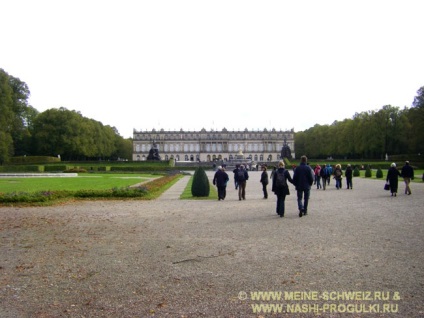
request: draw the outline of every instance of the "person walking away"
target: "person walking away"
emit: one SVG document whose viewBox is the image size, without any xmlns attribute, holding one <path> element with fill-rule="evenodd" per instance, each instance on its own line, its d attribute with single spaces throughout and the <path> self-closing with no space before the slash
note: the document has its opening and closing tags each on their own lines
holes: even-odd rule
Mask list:
<svg viewBox="0 0 424 318">
<path fill-rule="evenodd" d="M 405 194 L 411 195 L 410 183 L 414 178 L 414 172 L 413 168 L 410 164 L 409 161 L 405 161 L 405 165 L 402 168 L 401 172 L 401 176 L 403 177 L 405 185 Z"/>
<path fill-rule="evenodd" d="M 246 184 L 249 177 L 247 170 L 246 171 L 244 165 L 240 165 L 239 169 L 237 172 L 236 177 L 238 185 L 238 190 L 239 200 L 241 201 L 242 199 L 245 200 L 245 194 Z"/>
<path fill-rule="evenodd" d="M 236 176 L 239 169 L 239 165 L 236 165 L 235 169 L 233 170 L 234 176 L 234 180 L 235 188 L 237 191 L 238 187 L 237 178 Z"/>
<path fill-rule="evenodd" d="M 213 180 L 213 184 L 217 186 L 218 196 L 218 200 L 224 200 L 226 196 L 226 189 L 227 183 L 229 180 L 228 174 L 224 171 L 226 170 L 220 166 L 219 165 L 218 169 L 215 174 Z"/>
<path fill-rule="evenodd" d="M 341 165 L 339 164 L 337 164 L 334 170 L 334 177 L 336 181 L 336 187 L 337 189 L 341 189 L 342 187 L 342 177 L 343 173 L 341 169 Z"/>
<path fill-rule="evenodd" d="M 324 164 L 320 171 L 320 176 L 322 180 L 322 189 L 324 190 L 326 189 L 327 179 L 328 175 L 327 177 L 326 170 L 327 172 L 326 168 L 325 164 Z"/>
<path fill-rule="evenodd" d="M 329 178 L 328 176 L 327 180 L 327 185 L 330 185 L 331 176 L 333 175 L 333 169 L 331 165 L 329 164 L 328 163 L 326 167 Z"/>
<path fill-rule="evenodd" d="M 313 183 L 313 172 L 311 168 L 307 164 L 307 158 L 304 154 L 301 158 L 301 162 L 299 166 L 298 165 L 294 171 L 293 180 L 293 184 L 295 185 L 297 193 L 297 197 L 299 213 L 299 217 L 302 217 L 302 215 L 307 215 L 308 209 L 308 203 L 310 195 L 310 190 Z"/>
<path fill-rule="evenodd" d="M 262 184 L 264 196 L 264 199 L 267 199 L 268 197 L 267 186 L 269 182 L 269 179 L 267 171 L 267 168 L 264 164 L 262 167 L 262 172 L 260 181 Z"/>
<path fill-rule="evenodd" d="M 398 177 L 401 176 L 400 172 L 397 170 L 396 165 L 395 163 L 392 163 L 390 169 L 389 167 L 386 179 L 386 182 L 389 182 L 390 186 L 391 196 L 395 196 L 396 198 L 398 186 Z"/>
<path fill-rule="evenodd" d="M 353 188 L 352 179 L 353 175 L 353 171 L 351 166 L 349 163 L 346 168 L 345 173 L 347 189 L 351 189 Z"/>
<path fill-rule="evenodd" d="M 284 161 L 280 161 L 278 165 L 278 169 L 276 171 L 273 176 L 272 190 L 277 197 L 276 212 L 280 217 L 284 217 L 285 209 L 285 201 L 286 195 L 290 194 L 288 185 L 287 181 L 293 184 L 293 180 L 290 175 L 289 171 L 285 169 L 285 165 Z"/>
<path fill-rule="evenodd" d="M 316 184 L 317 188 L 318 189 L 322 188 L 321 183 L 321 177 L 320 173 L 321 171 L 321 167 L 320 165 L 316 165 L 315 169 L 314 170 L 314 175 L 315 179 L 314 184 Z"/>
</svg>

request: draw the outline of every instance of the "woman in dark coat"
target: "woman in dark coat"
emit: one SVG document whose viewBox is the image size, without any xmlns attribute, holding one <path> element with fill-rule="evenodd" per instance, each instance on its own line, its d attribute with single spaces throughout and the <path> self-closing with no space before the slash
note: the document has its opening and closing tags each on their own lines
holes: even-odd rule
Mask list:
<svg viewBox="0 0 424 318">
<path fill-rule="evenodd" d="M 396 165 L 395 163 L 392 163 L 391 166 L 388 171 L 386 179 L 386 182 L 389 182 L 390 186 L 391 196 L 396 196 L 398 188 L 398 179 L 401 175 L 399 171 L 397 170 Z"/>
<path fill-rule="evenodd" d="M 289 172 L 285 169 L 285 165 L 284 161 L 281 160 L 278 165 L 278 168 L 273 175 L 272 190 L 275 194 L 277 197 L 276 213 L 281 217 L 284 217 L 285 207 L 285 197 L 290 194 L 287 181 L 288 181 L 293 184 L 293 181 Z M 283 175 L 285 180 L 285 184 L 284 186 L 280 186 L 278 181 L 277 183 L 278 174 L 279 175 Z"/>
<path fill-rule="evenodd" d="M 267 199 L 268 197 L 267 186 L 269 182 L 269 176 L 268 178 L 267 168 L 266 166 L 262 166 L 262 172 L 260 182 L 261 182 L 263 187 L 264 199 Z"/>
</svg>

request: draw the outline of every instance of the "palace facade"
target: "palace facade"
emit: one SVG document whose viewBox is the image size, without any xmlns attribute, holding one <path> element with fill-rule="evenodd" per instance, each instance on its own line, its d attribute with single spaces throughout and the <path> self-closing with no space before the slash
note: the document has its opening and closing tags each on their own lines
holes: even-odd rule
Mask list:
<svg viewBox="0 0 424 318">
<path fill-rule="evenodd" d="M 147 160 L 150 149 L 155 145 L 158 149 L 161 160 L 168 160 L 173 159 L 177 161 L 210 161 L 221 160 L 226 161 L 234 159 L 241 149 L 245 157 L 257 162 L 276 161 L 280 159 L 282 148 L 285 143 L 290 147 L 292 157 L 295 158 L 294 137 L 294 130 L 286 131 L 267 130 L 255 131 L 245 129 L 244 131 L 229 131 L 225 128 L 220 131 L 211 130 L 189 131 L 182 130 L 178 131 L 153 130 L 149 131 L 133 131 L 133 161 L 140 161 Z"/>
</svg>

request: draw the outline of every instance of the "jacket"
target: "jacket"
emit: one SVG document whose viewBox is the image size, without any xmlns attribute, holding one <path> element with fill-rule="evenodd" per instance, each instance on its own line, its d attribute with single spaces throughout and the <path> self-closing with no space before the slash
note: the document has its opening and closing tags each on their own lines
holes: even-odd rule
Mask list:
<svg viewBox="0 0 424 318">
<path fill-rule="evenodd" d="M 293 180 L 288 170 L 287 170 L 283 168 L 278 168 L 274 174 L 273 176 L 272 183 L 272 190 L 277 196 L 280 195 L 284 194 L 288 195 L 290 194 L 288 185 L 287 181 L 293 184 L 294 184 Z M 275 181 L 277 173 L 283 173 L 286 179 L 287 187 L 282 188 L 278 188 Z"/>
<path fill-rule="evenodd" d="M 312 168 L 305 163 L 301 163 L 294 171 L 293 182 L 296 187 L 296 190 L 300 191 L 304 190 L 308 190 L 312 188 L 311 187 L 313 183 L 314 176 Z"/>
</svg>

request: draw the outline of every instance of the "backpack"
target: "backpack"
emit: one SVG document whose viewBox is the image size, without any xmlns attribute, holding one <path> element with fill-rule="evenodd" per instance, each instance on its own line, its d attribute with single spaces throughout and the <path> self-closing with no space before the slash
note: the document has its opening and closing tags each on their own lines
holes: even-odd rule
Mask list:
<svg viewBox="0 0 424 318">
<path fill-rule="evenodd" d="M 335 176 L 337 177 L 341 177 L 342 173 L 340 169 L 337 169 L 335 172 Z"/>
<path fill-rule="evenodd" d="M 244 170 L 240 169 L 237 172 L 237 181 L 241 182 L 245 181 L 245 175 Z"/>
<path fill-rule="evenodd" d="M 277 170 L 275 177 L 275 185 L 278 189 L 279 188 L 287 187 L 286 176 L 285 178 L 284 172 L 278 172 Z"/>
<path fill-rule="evenodd" d="M 331 173 L 330 168 L 326 167 L 325 166 L 324 171 L 325 177 L 330 177 Z"/>
</svg>

